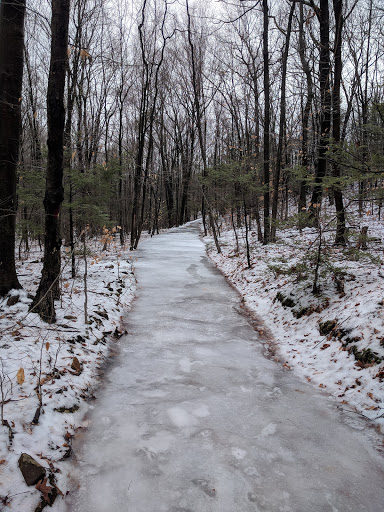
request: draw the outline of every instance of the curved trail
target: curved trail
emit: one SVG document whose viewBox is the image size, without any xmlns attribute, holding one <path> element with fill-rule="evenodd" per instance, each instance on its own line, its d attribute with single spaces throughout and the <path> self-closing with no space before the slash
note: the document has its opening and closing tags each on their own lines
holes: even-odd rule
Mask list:
<svg viewBox="0 0 384 512">
<path fill-rule="evenodd" d="M 321 511 L 346 512 L 381 512 L 384 501 L 384 458 L 374 450 L 366 434 L 360 431 L 366 424 L 356 416 L 340 412 L 328 397 L 301 381 L 278 364 L 265 358 L 256 334 L 244 318 L 235 311 L 240 299 L 208 260 L 194 224 L 156 237 L 142 244 L 136 268 L 139 283 L 138 296 L 127 318 L 128 335 L 121 339 L 121 351 L 116 364 L 108 374 L 92 415 L 91 425 L 81 446 L 74 446 L 79 460 L 75 476 L 80 480 L 80 489 L 72 498 L 67 510 L 83 512 L 244 512 L 252 511 L 313 512 Z"/>
</svg>

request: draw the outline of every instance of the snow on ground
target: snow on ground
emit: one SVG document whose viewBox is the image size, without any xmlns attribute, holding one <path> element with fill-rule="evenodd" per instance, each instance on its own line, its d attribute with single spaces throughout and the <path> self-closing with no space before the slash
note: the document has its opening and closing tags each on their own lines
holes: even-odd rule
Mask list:
<svg viewBox="0 0 384 512">
<path fill-rule="evenodd" d="M 335 233 L 329 220 L 331 213 L 328 207 L 328 212 L 323 212 L 322 219 L 324 244 L 321 249 L 321 262 L 319 270 L 320 294 L 314 295 L 312 291 L 319 243 L 319 231 L 308 227 L 300 231 L 297 227 L 287 225 L 278 230 L 277 243 L 264 246 L 257 241 L 257 234 L 253 228 L 249 234 L 251 249 L 251 270 L 247 266 L 244 230 L 238 228 L 239 250 L 237 254 L 235 235 L 228 218 L 224 223 L 221 235 L 222 254 L 217 254 L 212 239 L 208 239 L 208 253 L 217 266 L 242 295 L 245 305 L 261 319 L 272 333 L 278 356 L 285 367 L 294 371 L 303 378 L 331 394 L 348 409 L 353 410 L 374 421 L 378 429 L 384 432 L 384 273 L 383 258 L 384 225 L 370 210 L 362 219 L 355 215 L 348 218 L 352 231 L 347 249 L 336 247 L 331 243 Z M 368 225 L 368 251 L 357 250 L 356 242 L 360 228 Z"/>
<path fill-rule="evenodd" d="M 239 298 L 207 260 L 204 244 L 198 239 L 198 225 L 192 223 L 142 244 L 135 267 L 139 292 L 127 320 L 128 334 L 122 338 L 120 351 L 100 391 L 85 435 L 76 439 L 73 445 L 77 463 L 67 462 L 75 484 L 66 500 L 57 499 L 53 510 L 84 512 L 235 512 L 276 511 L 295 512 L 354 511 L 377 512 L 382 509 L 384 468 L 382 455 L 374 448 L 380 437 L 373 430 L 361 431 L 368 423 L 353 413 L 341 412 L 322 391 L 299 379 L 291 372 L 265 357 L 257 334 L 244 317 L 238 314 Z"/>
<path fill-rule="evenodd" d="M 77 257 L 77 278 L 72 280 L 70 258 L 67 252 L 63 259 L 63 271 L 60 282 L 62 297 L 56 304 L 57 323 L 52 325 L 43 323 L 37 314 L 27 312 L 40 279 L 42 253 L 34 246 L 26 259 L 18 262 L 18 274 L 24 290 L 12 292 L 12 300 L 7 304 L 8 298 L 0 300 L 0 381 L 1 385 L 0 406 L 9 428 L 0 421 L 0 510 L 34 511 L 43 495 L 33 486 L 27 487 L 17 464 L 21 453 L 27 453 L 55 474 L 58 488 L 65 494 L 67 486 L 66 477 L 61 472 L 62 461 L 69 457 L 71 452 L 71 441 L 74 433 L 84 426 L 84 417 L 88 410 L 104 361 L 121 333 L 121 318 L 133 300 L 136 282 L 133 273 L 133 262 L 128 251 L 113 241 L 113 235 L 107 232 L 103 240 L 95 241 L 87 247 L 87 315 L 89 323 L 85 324 L 84 261 L 81 248 Z M 38 407 L 41 396 L 41 413 L 37 424 L 32 424 Z M 107 251 L 102 250 L 107 237 L 108 241 Z"/>
</svg>

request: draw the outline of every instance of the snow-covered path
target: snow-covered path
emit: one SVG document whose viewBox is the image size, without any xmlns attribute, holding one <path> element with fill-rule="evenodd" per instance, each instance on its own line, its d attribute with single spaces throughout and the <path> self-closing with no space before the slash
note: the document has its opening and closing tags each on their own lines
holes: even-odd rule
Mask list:
<svg viewBox="0 0 384 512">
<path fill-rule="evenodd" d="M 204 245 L 199 239 L 197 225 L 190 225 L 156 237 L 142 244 L 136 268 L 139 283 L 137 300 L 127 318 L 128 335 L 121 339 L 121 352 L 114 367 L 109 371 L 92 415 L 90 428 L 84 438 L 74 446 L 79 461 L 74 476 L 80 481 L 80 490 L 69 499 L 68 510 L 82 512 L 253 512 L 382 511 L 384 501 L 384 458 L 372 448 L 364 421 L 357 416 L 340 412 L 327 396 L 301 381 L 279 364 L 265 358 L 256 334 L 244 318 L 235 311 L 240 299 L 206 258 Z"/>
</svg>

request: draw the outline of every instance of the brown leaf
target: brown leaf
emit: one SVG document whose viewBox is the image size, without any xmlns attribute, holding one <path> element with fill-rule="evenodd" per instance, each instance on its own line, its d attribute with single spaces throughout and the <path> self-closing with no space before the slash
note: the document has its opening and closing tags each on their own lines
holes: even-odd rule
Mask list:
<svg viewBox="0 0 384 512">
<path fill-rule="evenodd" d="M 49 494 L 51 492 L 52 488 L 51 486 L 47 485 L 47 477 L 36 484 L 35 487 L 38 490 L 43 494 L 43 499 L 44 499 L 46 503 L 50 504 L 51 502 L 51 500 Z"/>
<path fill-rule="evenodd" d="M 78 372 L 81 370 L 81 365 L 77 357 L 74 357 L 72 362 L 71 367 L 72 369 Z"/>
<path fill-rule="evenodd" d="M 20 386 L 21 385 L 24 383 L 25 379 L 24 369 L 22 368 L 20 368 L 17 373 L 17 382 Z"/>
<path fill-rule="evenodd" d="M 50 343 L 48 341 L 45 346 L 46 347 L 46 351 L 48 351 L 50 347 Z"/>
<path fill-rule="evenodd" d="M 6 459 L 1 459 L 0 461 L 0 465 L 4 464 L 6 461 Z"/>
</svg>

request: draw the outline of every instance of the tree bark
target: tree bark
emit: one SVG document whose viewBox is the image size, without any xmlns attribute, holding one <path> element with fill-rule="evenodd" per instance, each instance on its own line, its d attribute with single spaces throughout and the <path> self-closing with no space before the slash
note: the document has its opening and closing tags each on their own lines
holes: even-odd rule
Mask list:
<svg viewBox="0 0 384 512">
<path fill-rule="evenodd" d="M 263 0 L 263 54 L 264 76 L 264 140 L 263 144 L 264 154 L 263 158 L 264 198 L 264 229 L 263 244 L 268 244 L 270 240 L 270 172 L 269 168 L 270 164 L 270 93 L 269 70 L 269 40 L 268 36 L 269 24 L 268 0 Z"/>
<path fill-rule="evenodd" d="M 331 121 L 331 106 L 330 71 L 330 57 L 329 34 L 329 9 L 328 0 L 320 0 L 320 8 L 317 13 L 320 24 L 320 60 L 319 64 L 320 84 L 320 130 L 318 156 L 315 167 L 315 184 L 313 190 L 310 209 L 313 221 L 316 222 L 317 216 L 317 211 L 320 207 L 322 197 L 323 185 L 323 178 L 325 177 L 327 168 L 327 153 L 330 135 Z"/>
<path fill-rule="evenodd" d="M 41 280 L 37 292 L 30 309 L 40 315 L 42 319 L 50 323 L 55 322 L 56 318 L 54 302 L 59 296 L 59 279 L 61 268 L 60 250 L 61 246 L 60 227 L 60 210 L 64 195 L 63 184 L 63 150 L 65 117 L 64 100 L 64 93 L 67 59 L 69 12 L 70 12 L 70 0 L 52 0 L 51 43 L 51 58 L 47 92 L 48 148 L 48 161 L 46 177 L 46 188 L 44 201 L 45 215 L 45 234 L 44 261 Z"/>
<path fill-rule="evenodd" d="M 17 177 L 16 173 L 19 154 L 21 127 L 21 100 L 23 67 L 25 0 L 15 0 L 1 3 L 0 8 L 0 183 L 0 288 L 0 296 L 6 295 L 10 290 L 21 288 L 16 272 L 15 261 L 15 238 L 17 203 L 16 187 Z"/>
<path fill-rule="evenodd" d="M 335 48 L 334 71 L 334 81 L 332 103 L 332 135 L 336 153 L 340 144 L 341 122 L 341 117 L 340 92 L 342 72 L 342 33 L 344 20 L 343 17 L 343 0 L 333 0 L 335 23 Z M 346 245 L 346 235 L 345 214 L 343 202 L 343 197 L 340 180 L 340 166 L 335 158 L 332 164 L 332 174 L 336 181 L 334 185 L 334 195 L 337 221 L 335 243 L 341 245 Z"/>
</svg>

